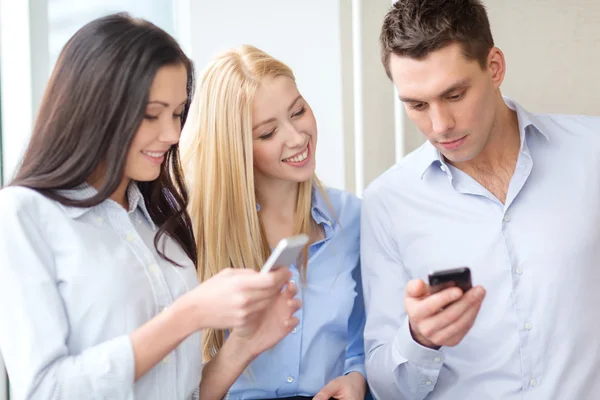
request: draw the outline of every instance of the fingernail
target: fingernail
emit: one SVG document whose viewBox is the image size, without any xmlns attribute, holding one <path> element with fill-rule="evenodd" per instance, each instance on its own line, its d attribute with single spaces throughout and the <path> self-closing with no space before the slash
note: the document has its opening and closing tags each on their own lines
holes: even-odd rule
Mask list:
<svg viewBox="0 0 600 400">
<path fill-rule="evenodd" d="M 455 300 L 459 299 L 462 295 L 462 291 L 459 289 L 453 289 L 451 293 L 451 297 L 454 301 Z"/>
<path fill-rule="evenodd" d="M 475 287 L 473 290 L 473 295 L 478 299 L 483 297 L 484 293 L 484 292 L 483 288 L 479 287 Z"/>
</svg>

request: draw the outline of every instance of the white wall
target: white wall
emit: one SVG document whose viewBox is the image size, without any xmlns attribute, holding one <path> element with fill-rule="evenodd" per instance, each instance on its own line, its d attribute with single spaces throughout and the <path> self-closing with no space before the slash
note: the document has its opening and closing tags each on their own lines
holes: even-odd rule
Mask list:
<svg viewBox="0 0 600 400">
<path fill-rule="evenodd" d="M 600 115 L 600 81 L 598 77 L 600 61 L 600 54 L 597 49 L 600 44 L 600 0 L 527 0 L 485 0 L 489 12 L 492 29 L 497 46 L 501 48 L 505 54 L 508 67 L 506 78 L 502 88 L 505 95 L 512 96 L 524 106 L 534 111 L 547 112 Z"/>
</svg>

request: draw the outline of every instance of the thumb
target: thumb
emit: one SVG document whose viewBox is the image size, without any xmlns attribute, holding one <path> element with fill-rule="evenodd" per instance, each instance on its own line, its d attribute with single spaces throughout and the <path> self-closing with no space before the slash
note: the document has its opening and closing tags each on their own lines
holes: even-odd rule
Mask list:
<svg viewBox="0 0 600 400">
<path fill-rule="evenodd" d="M 336 395 L 340 388 L 338 383 L 336 380 L 332 380 L 334 381 L 329 382 L 322 390 L 313 397 L 313 400 L 328 400 L 334 396 Z"/>
<path fill-rule="evenodd" d="M 418 298 L 426 295 L 427 291 L 427 286 L 424 281 L 419 279 L 420 280 L 412 280 L 407 283 L 406 288 L 406 295 L 409 297 L 414 297 Z"/>
</svg>

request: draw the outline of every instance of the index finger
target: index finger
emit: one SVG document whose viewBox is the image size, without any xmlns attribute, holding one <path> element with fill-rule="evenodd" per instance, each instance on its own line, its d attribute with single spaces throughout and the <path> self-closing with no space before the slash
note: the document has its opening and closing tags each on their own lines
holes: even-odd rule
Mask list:
<svg viewBox="0 0 600 400">
<path fill-rule="evenodd" d="M 415 301 L 414 311 L 412 317 L 413 319 L 420 320 L 428 318 L 440 312 L 445 307 L 461 298 L 463 294 L 461 289 L 455 287 L 451 287 L 430 295 L 422 299 Z"/>
</svg>

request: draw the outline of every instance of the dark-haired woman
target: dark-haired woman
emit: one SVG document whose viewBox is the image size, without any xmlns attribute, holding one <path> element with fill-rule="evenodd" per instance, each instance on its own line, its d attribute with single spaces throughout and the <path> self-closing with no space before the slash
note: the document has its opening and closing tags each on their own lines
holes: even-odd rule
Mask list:
<svg viewBox="0 0 600 400">
<path fill-rule="evenodd" d="M 93 21 L 77 32 L 65 46 L 49 82 L 27 150 L 14 180 L 0 192 L 0 350 L 4 357 L 14 396 L 18 399 L 187 399 L 197 397 L 201 371 L 201 328 L 234 328 L 251 336 L 266 307 L 280 320 L 278 336 L 293 328 L 297 321 L 291 315 L 300 305 L 292 299 L 296 291 L 292 285 L 281 291 L 291 276 L 285 268 L 266 275 L 232 268 L 198 286 L 195 243 L 187 210 L 187 196 L 180 170 L 177 144 L 188 109 L 192 79 L 192 65 L 171 36 L 146 21 L 133 19 L 125 15 L 113 15 Z"/>
</svg>

